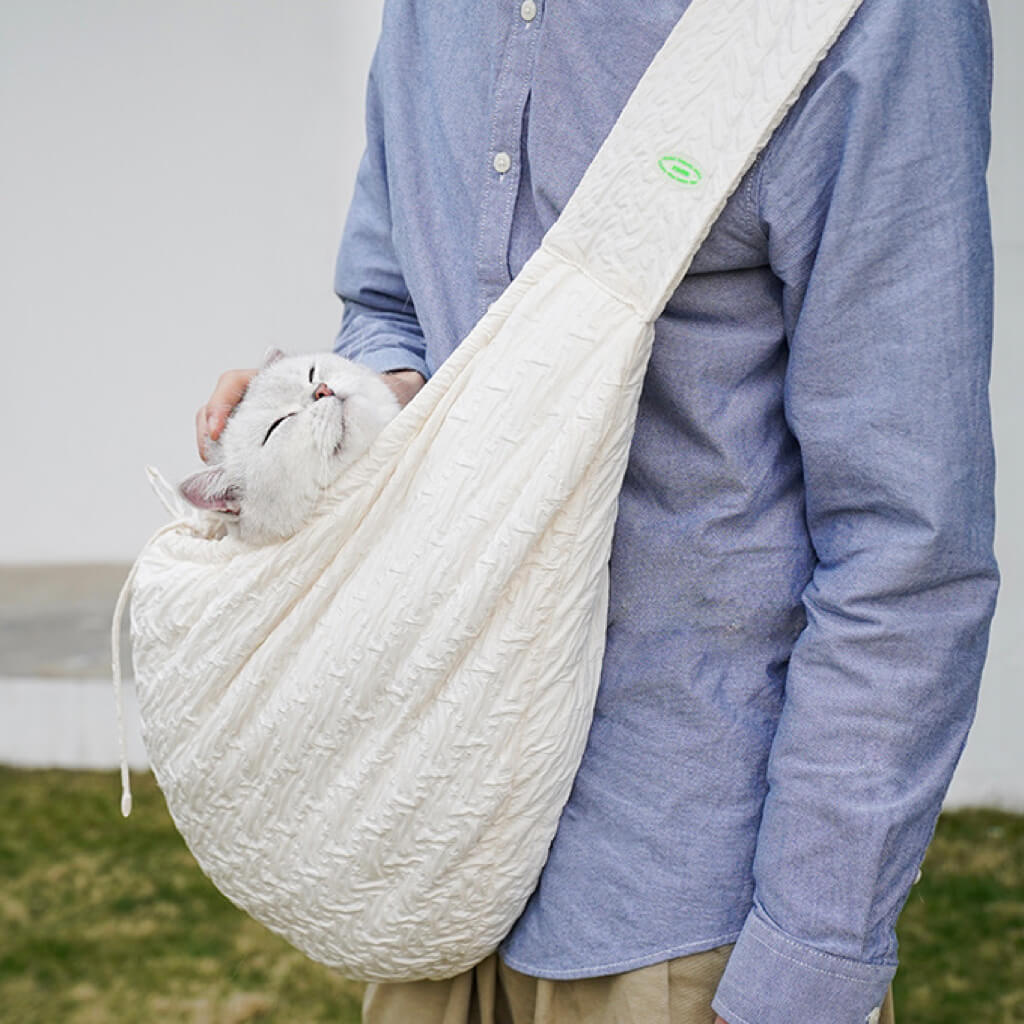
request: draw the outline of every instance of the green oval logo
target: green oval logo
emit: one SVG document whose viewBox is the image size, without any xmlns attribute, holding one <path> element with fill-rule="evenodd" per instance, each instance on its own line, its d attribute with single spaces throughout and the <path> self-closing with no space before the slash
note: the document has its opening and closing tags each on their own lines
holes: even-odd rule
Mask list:
<svg viewBox="0 0 1024 1024">
<path fill-rule="evenodd" d="M 683 185 L 692 186 L 699 184 L 703 176 L 701 170 L 692 162 L 677 156 L 664 156 L 658 162 L 660 169 L 671 178 Z"/>
</svg>

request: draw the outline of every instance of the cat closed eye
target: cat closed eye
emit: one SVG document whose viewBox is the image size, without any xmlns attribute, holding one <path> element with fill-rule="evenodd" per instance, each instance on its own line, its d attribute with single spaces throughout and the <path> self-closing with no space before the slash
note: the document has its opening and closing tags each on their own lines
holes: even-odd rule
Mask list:
<svg viewBox="0 0 1024 1024">
<path fill-rule="evenodd" d="M 279 418 L 270 425 L 263 440 L 262 445 L 265 445 L 273 432 L 281 423 L 295 414 L 296 413 L 290 413 Z"/>
</svg>

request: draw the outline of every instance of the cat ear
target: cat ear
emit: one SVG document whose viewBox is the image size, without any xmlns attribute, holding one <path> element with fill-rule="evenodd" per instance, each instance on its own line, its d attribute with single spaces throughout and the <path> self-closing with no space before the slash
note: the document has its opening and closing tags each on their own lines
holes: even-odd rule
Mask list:
<svg viewBox="0 0 1024 1024">
<path fill-rule="evenodd" d="M 225 474 L 221 468 L 211 468 L 197 473 L 185 479 L 179 486 L 179 493 L 196 508 L 236 515 L 240 514 L 240 494 L 238 488 L 227 483 Z"/>
<path fill-rule="evenodd" d="M 267 349 L 263 361 L 263 369 L 267 368 L 280 360 L 286 357 L 286 353 L 277 347 L 272 347 Z"/>
</svg>

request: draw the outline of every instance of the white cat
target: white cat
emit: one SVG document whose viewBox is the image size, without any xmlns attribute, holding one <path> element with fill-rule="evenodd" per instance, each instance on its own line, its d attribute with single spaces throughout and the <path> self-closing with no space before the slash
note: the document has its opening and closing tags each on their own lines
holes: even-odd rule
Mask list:
<svg viewBox="0 0 1024 1024">
<path fill-rule="evenodd" d="M 289 357 L 274 349 L 267 356 L 262 370 L 252 379 L 242 401 L 233 410 L 218 441 L 210 443 L 210 468 L 188 477 L 179 487 L 180 494 L 195 507 L 219 515 L 244 542 L 260 545 L 290 537 L 308 521 L 320 496 L 348 466 L 352 465 L 399 410 L 399 402 L 379 374 L 333 353 Z"/>
</svg>

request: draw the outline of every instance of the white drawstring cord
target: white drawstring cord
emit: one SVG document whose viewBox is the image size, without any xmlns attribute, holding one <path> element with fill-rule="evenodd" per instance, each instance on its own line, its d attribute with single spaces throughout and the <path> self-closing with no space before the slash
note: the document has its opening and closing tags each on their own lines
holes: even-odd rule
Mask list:
<svg viewBox="0 0 1024 1024">
<path fill-rule="evenodd" d="M 124 817 L 131 815 L 132 801 L 126 747 L 124 721 L 122 675 L 120 655 L 120 635 L 124 611 L 139 561 L 135 561 L 119 594 L 114 613 L 111 631 L 111 643 L 112 669 L 116 708 L 122 790 L 121 803 L 121 812 Z"/>
<path fill-rule="evenodd" d="M 111 629 L 111 650 L 112 672 L 116 708 L 122 791 L 121 812 L 124 817 L 129 817 L 132 807 L 132 799 L 125 737 L 122 672 L 120 654 L 120 638 L 123 616 L 141 558 L 153 543 L 162 535 L 182 527 L 191 528 L 191 524 L 181 519 L 177 519 L 157 530 L 150 538 L 133 564 L 116 602 Z M 172 515 L 181 516 L 184 507 L 172 489 L 155 468 L 147 467 L 147 472 L 150 482 L 164 506 Z"/>
</svg>

